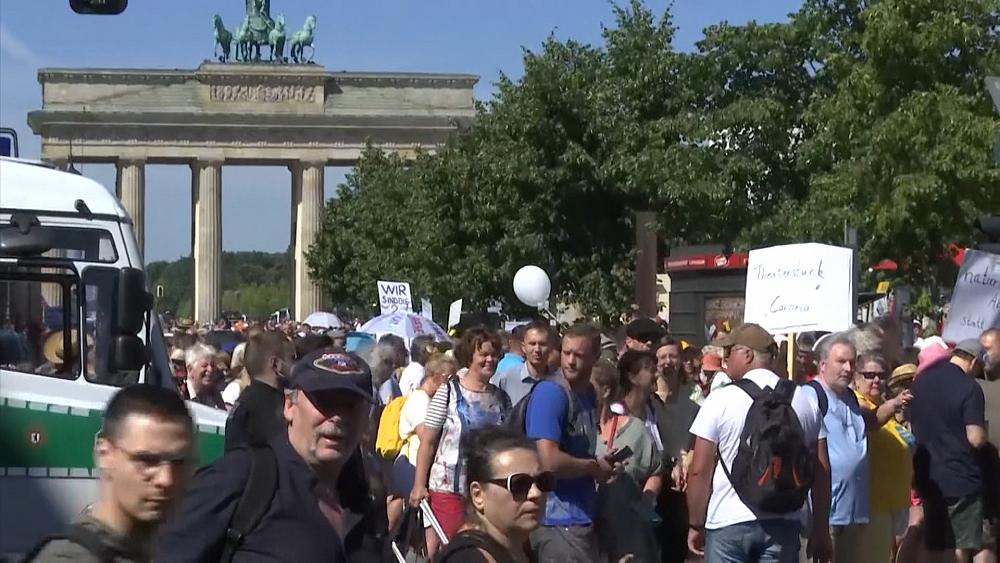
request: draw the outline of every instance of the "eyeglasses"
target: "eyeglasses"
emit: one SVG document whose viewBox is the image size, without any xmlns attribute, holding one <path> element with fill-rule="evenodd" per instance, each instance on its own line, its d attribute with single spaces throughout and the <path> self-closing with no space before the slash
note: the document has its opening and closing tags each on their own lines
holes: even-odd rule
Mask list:
<svg viewBox="0 0 1000 563">
<path fill-rule="evenodd" d="M 881 371 L 861 371 L 857 372 L 865 378 L 869 380 L 873 379 L 877 377 L 885 379 L 885 372 Z"/>
<path fill-rule="evenodd" d="M 554 473 L 550 471 L 544 471 L 535 476 L 525 473 L 515 473 L 505 478 L 486 479 L 485 482 L 505 487 L 512 495 L 516 499 L 522 500 L 527 498 L 532 486 L 537 486 L 540 491 L 544 493 L 551 492 L 554 488 L 556 480 Z"/>
</svg>

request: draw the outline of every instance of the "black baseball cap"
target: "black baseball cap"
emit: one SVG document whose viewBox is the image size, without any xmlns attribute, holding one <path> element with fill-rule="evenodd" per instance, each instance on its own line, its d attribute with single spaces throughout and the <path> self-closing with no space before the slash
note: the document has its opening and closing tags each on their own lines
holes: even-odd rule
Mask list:
<svg viewBox="0 0 1000 563">
<path fill-rule="evenodd" d="M 625 328 L 625 332 L 626 336 L 640 342 L 653 343 L 665 336 L 666 332 L 661 325 L 652 319 L 648 318 L 638 318 L 628 323 Z"/>
<path fill-rule="evenodd" d="M 292 366 L 289 388 L 298 389 L 306 393 L 315 392 L 340 390 L 352 392 L 373 403 L 372 375 L 369 366 L 359 356 L 330 347 L 326 347 L 307 354 Z"/>
</svg>

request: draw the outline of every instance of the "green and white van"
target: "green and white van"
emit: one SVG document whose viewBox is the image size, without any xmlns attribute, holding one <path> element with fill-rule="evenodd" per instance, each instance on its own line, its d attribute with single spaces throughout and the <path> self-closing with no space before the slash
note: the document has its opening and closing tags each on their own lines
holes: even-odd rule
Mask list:
<svg viewBox="0 0 1000 563">
<path fill-rule="evenodd" d="M 0 157 L 0 524 L 0 556 L 26 552 L 39 538 L 59 531 L 97 497 L 97 483 L 93 449 L 103 407 L 119 387 L 140 381 L 174 387 L 166 347 L 145 281 L 142 259 L 128 215 L 112 192 L 91 179 L 53 169 L 42 163 Z M 221 456 L 226 412 L 188 402 L 198 428 L 198 449 L 201 462 Z"/>
</svg>

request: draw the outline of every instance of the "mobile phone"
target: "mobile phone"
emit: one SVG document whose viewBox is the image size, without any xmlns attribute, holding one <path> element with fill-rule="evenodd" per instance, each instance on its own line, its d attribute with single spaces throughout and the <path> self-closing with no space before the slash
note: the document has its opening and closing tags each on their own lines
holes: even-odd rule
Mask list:
<svg viewBox="0 0 1000 563">
<path fill-rule="evenodd" d="M 606 456 L 606 460 L 611 464 L 620 463 L 626 460 L 632 456 L 633 452 L 629 446 L 625 446 L 612 454 L 608 456 Z"/>
</svg>

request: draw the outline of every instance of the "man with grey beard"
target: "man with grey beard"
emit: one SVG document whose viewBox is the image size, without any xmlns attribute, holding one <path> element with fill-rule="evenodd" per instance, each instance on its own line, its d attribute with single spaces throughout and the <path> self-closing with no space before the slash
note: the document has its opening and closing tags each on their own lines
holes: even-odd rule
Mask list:
<svg viewBox="0 0 1000 563">
<path fill-rule="evenodd" d="M 239 447 L 202 469 L 196 474 L 179 513 L 160 535 L 155 559 L 174 562 L 231 561 L 361 562 L 382 560 L 382 542 L 387 532 L 384 517 L 384 499 L 371 498 L 359 446 L 373 400 L 370 368 L 356 355 L 326 347 L 306 355 L 292 367 L 282 413 L 288 430 L 270 439 L 264 447 Z"/>
</svg>

